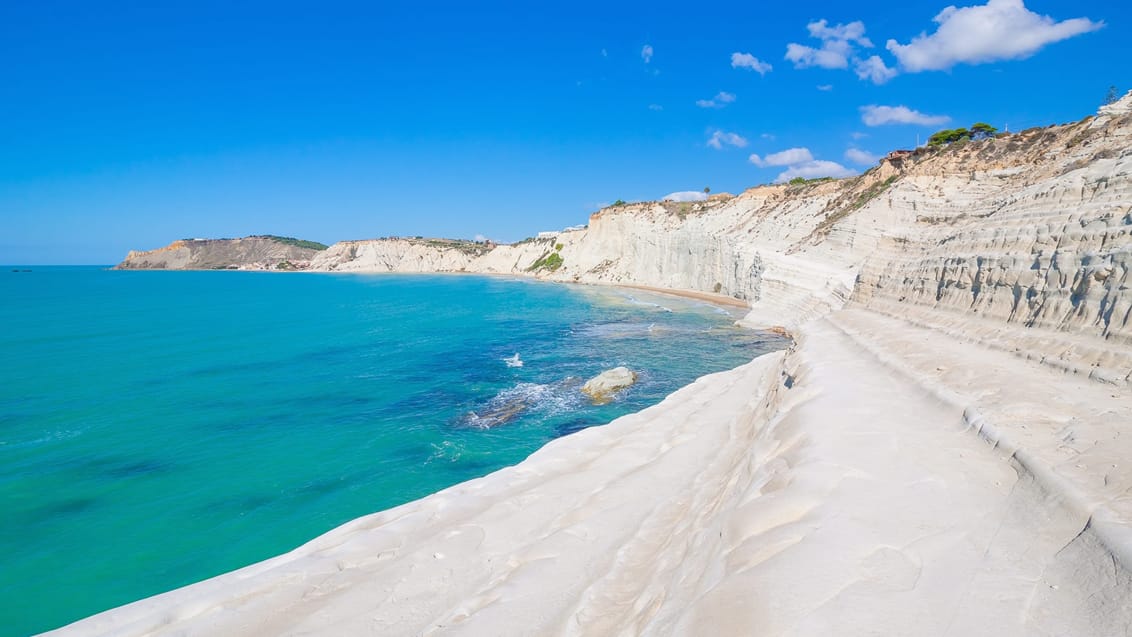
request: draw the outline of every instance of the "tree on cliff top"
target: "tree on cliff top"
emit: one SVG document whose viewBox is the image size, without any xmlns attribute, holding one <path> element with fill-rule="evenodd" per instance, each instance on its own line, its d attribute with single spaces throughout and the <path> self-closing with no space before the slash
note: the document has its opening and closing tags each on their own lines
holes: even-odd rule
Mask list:
<svg viewBox="0 0 1132 637">
<path fill-rule="evenodd" d="M 970 129 L 970 135 L 971 139 L 976 141 L 993 137 L 997 134 L 998 129 L 986 123 L 979 122 L 972 125 Z"/>
<path fill-rule="evenodd" d="M 970 129 L 965 128 L 947 129 L 939 131 L 931 136 L 927 143 L 929 147 L 938 147 L 964 140 L 970 140 L 977 141 L 994 137 L 998 132 L 997 128 L 983 122 L 979 122 L 972 125 Z"/>
</svg>

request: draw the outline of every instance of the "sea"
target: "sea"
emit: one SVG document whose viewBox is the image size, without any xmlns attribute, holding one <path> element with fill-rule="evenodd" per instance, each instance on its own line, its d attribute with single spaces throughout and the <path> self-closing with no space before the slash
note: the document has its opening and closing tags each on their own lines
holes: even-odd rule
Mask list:
<svg viewBox="0 0 1132 637">
<path fill-rule="evenodd" d="M 778 336 L 735 327 L 740 311 L 695 300 L 613 287 L 557 284 L 519 278 L 448 275 L 116 271 L 101 267 L 5 266 L 0 275 L 0 635 L 26 635 L 58 627 L 98 612 L 208 578 L 285 552 L 351 519 L 407 502 L 517 463 L 549 441 L 650 406 L 702 375 L 732 368 L 787 344 Z M 639 382 L 598 406 L 579 391 L 585 380 L 617 365 L 637 371 Z"/>
</svg>

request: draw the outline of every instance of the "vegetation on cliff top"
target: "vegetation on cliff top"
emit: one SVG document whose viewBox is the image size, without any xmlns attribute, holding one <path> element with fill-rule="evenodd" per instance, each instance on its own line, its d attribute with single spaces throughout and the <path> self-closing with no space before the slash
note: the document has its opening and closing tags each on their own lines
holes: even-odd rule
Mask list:
<svg viewBox="0 0 1132 637">
<path fill-rule="evenodd" d="M 276 242 L 301 248 L 320 251 L 328 249 L 329 246 L 321 243 L 307 240 L 303 240 L 291 237 L 287 237 L 272 235 L 258 235 L 256 238 L 270 239 Z"/>
<path fill-rule="evenodd" d="M 939 147 L 960 141 L 978 141 L 994 137 L 998 132 L 997 128 L 983 122 L 979 122 L 972 125 L 969 129 L 965 128 L 949 129 L 942 130 L 937 132 L 930 137 L 927 143 L 929 147 Z"/>
</svg>

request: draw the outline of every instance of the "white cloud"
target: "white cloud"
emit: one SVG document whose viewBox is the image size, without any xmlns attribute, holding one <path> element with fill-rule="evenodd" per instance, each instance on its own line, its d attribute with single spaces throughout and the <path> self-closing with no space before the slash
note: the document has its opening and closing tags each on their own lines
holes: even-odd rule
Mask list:
<svg viewBox="0 0 1132 637">
<path fill-rule="evenodd" d="M 855 140 L 859 140 L 868 137 L 868 134 L 866 133 L 856 131 L 849 134 Z"/>
<path fill-rule="evenodd" d="M 763 139 L 771 140 L 772 141 L 776 139 L 776 135 L 769 133 L 764 133 L 759 136 Z"/>
<path fill-rule="evenodd" d="M 475 242 L 483 242 L 487 241 L 487 237 L 485 235 L 481 234 L 476 234 L 474 238 Z"/>
<path fill-rule="evenodd" d="M 813 160 L 791 166 L 776 178 L 776 182 L 782 183 L 798 177 L 809 179 L 824 177 L 840 178 L 854 176 L 856 172 L 833 161 L 821 160 Z"/>
<path fill-rule="evenodd" d="M 846 24 L 839 24 L 830 28 L 827 21 L 823 19 L 806 25 L 811 37 L 820 39 L 824 42 L 833 41 L 855 42 L 866 47 L 873 47 L 872 42 L 865 37 L 865 28 L 862 21 L 857 21 Z"/>
<path fill-rule="evenodd" d="M 794 43 L 788 43 L 785 59 L 794 63 L 795 68 L 819 67 L 829 69 L 848 69 L 849 61 L 853 56 L 856 44 L 869 49 L 873 47 L 873 43 L 864 36 L 865 28 L 861 20 L 829 27 L 826 19 L 807 24 L 807 28 L 811 36 L 822 41 L 821 48 L 816 48 Z"/>
<path fill-rule="evenodd" d="M 816 67 L 828 69 L 848 69 L 852 67 L 859 79 L 871 81 L 876 84 L 882 84 L 890 80 L 899 73 L 895 68 L 891 68 L 877 55 L 863 57 L 857 53 L 859 48 L 867 49 L 873 48 L 873 44 L 865 35 L 865 25 L 860 21 L 829 26 L 828 21 L 823 19 L 806 25 L 811 37 L 821 40 L 821 47 L 817 48 L 795 43 L 788 44 L 785 58 L 794 63 L 795 68 L 803 68 Z"/>
<path fill-rule="evenodd" d="M 833 85 L 829 84 L 823 84 L 825 85 L 820 85 L 816 86 L 817 90 L 825 92 L 832 91 L 833 89 Z"/>
<path fill-rule="evenodd" d="M 1023 0 L 988 0 L 987 4 L 960 8 L 950 5 L 932 19 L 939 25 L 933 34 L 922 33 L 906 45 L 890 39 L 885 47 L 894 54 L 905 71 L 947 70 L 958 64 L 976 64 L 1004 60 L 1023 59 L 1031 56 L 1047 45 L 1104 27 L 1103 22 L 1094 22 L 1085 17 L 1056 22 L 1053 18 L 1032 12 L 1025 8 Z"/>
<path fill-rule="evenodd" d="M 643 60 L 646 64 L 650 63 L 652 58 L 654 54 L 654 50 L 651 45 L 645 44 L 641 51 L 641 56 Z"/>
<path fill-rule="evenodd" d="M 756 154 L 749 155 L 749 161 L 759 167 L 788 167 L 785 171 L 778 175 L 776 182 L 781 183 L 797 177 L 807 178 L 828 177 L 840 178 L 856 174 L 854 171 L 835 162 L 824 160 L 815 160 L 809 148 L 797 147 L 788 149 L 762 157 Z"/>
<path fill-rule="evenodd" d="M 696 101 L 696 105 L 702 108 L 722 108 L 736 100 L 736 95 L 724 91 L 720 91 L 714 98 L 707 100 L 702 99 Z"/>
<path fill-rule="evenodd" d="M 749 161 L 757 166 L 762 167 L 788 166 L 813 161 L 813 155 L 808 148 L 800 147 L 785 150 L 762 157 L 756 154 L 749 155 Z"/>
<path fill-rule="evenodd" d="M 882 59 L 878 55 L 874 55 L 866 59 L 856 61 L 854 68 L 855 72 L 859 79 L 865 80 L 869 80 L 878 85 L 885 83 L 897 75 L 898 71 L 896 69 L 888 67 Z"/>
<path fill-rule="evenodd" d="M 715 130 L 706 143 L 706 145 L 717 150 L 721 150 L 726 146 L 733 146 L 739 148 L 746 147 L 748 143 L 747 139 L 733 132 L 727 132 L 720 130 Z"/>
<path fill-rule="evenodd" d="M 703 201 L 708 198 L 708 194 L 701 191 L 681 191 L 677 192 L 671 193 L 661 199 L 665 201 L 684 202 L 690 202 Z"/>
<path fill-rule="evenodd" d="M 653 103 L 655 104 L 650 104 L 648 105 L 648 109 L 652 111 L 661 111 L 663 110 L 663 106 Z"/>
<path fill-rule="evenodd" d="M 745 68 L 756 72 L 764 76 L 773 69 L 772 65 L 759 59 L 748 53 L 734 52 L 731 56 L 731 66 L 734 68 Z"/>
<path fill-rule="evenodd" d="M 890 124 L 911 124 L 929 126 L 941 125 L 950 121 L 950 117 L 942 115 L 928 115 L 904 106 L 888 106 L 868 105 L 860 108 L 862 115 L 862 121 L 868 126 L 872 127 Z"/>
<path fill-rule="evenodd" d="M 845 151 L 845 158 L 849 161 L 853 163 L 866 166 L 875 164 L 879 160 L 879 156 L 860 149 L 851 147 Z"/>
</svg>

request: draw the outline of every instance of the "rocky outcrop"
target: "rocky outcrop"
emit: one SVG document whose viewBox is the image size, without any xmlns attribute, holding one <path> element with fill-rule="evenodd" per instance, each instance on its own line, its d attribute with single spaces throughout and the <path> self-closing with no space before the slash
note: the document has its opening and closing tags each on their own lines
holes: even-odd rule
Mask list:
<svg viewBox="0 0 1132 637">
<path fill-rule="evenodd" d="M 150 251 L 130 251 L 124 261 L 117 265 L 115 269 L 215 270 L 220 269 L 267 270 L 302 270 L 310 267 L 312 258 L 327 247 L 318 243 L 268 235 L 232 239 L 189 239 L 176 241 L 165 247 Z"/>
<path fill-rule="evenodd" d="M 592 399 L 595 404 L 603 404 L 609 402 L 613 394 L 634 384 L 637 379 L 637 374 L 625 367 L 618 367 L 605 371 L 590 379 L 582 386 L 581 391 Z"/>
</svg>

